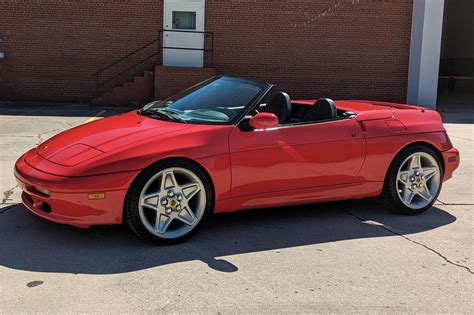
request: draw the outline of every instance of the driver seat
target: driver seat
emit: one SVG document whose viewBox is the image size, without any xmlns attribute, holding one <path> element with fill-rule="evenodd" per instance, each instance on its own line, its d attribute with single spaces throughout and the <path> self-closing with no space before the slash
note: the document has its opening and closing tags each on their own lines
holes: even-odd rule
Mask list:
<svg viewBox="0 0 474 315">
<path fill-rule="evenodd" d="M 275 114 L 278 118 L 279 124 L 289 123 L 291 118 L 292 112 L 291 100 L 288 94 L 283 92 L 279 92 L 279 93 L 275 95 L 265 107 L 263 111 L 266 112 Z"/>
</svg>

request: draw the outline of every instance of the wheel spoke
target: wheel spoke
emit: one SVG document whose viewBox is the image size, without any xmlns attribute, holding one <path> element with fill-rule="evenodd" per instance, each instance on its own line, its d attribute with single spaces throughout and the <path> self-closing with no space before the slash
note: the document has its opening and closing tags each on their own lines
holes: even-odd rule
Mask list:
<svg viewBox="0 0 474 315">
<path fill-rule="evenodd" d="M 146 207 L 153 210 L 158 211 L 159 197 L 159 193 L 151 193 L 144 196 L 143 197 L 140 204 L 144 207 Z"/>
<path fill-rule="evenodd" d="M 432 198 L 432 194 L 431 193 L 426 185 L 423 185 L 419 191 L 418 190 L 418 195 L 426 201 L 429 202 L 431 202 Z"/>
<path fill-rule="evenodd" d="M 403 195 L 403 200 L 404 198 L 405 203 L 410 204 L 411 204 L 412 201 L 414 196 L 415 196 L 415 192 L 406 187 L 405 187 Z"/>
<path fill-rule="evenodd" d="M 401 182 L 405 184 L 409 183 L 408 182 L 409 175 L 409 171 L 401 171 L 400 173 L 399 171 L 398 177 L 397 179 Z"/>
<path fill-rule="evenodd" d="M 159 209 L 157 205 L 150 204 L 143 201 L 141 204 L 142 207 L 145 207 L 152 210 L 156 211 L 160 210 Z"/>
<path fill-rule="evenodd" d="M 184 185 L 180 187 L 185 199 L 189 201 L 194 195 L 200 191 L 200 187 L 199 184 L 195 183 L 191 183 L 191 184 Z"/>
<path fill-rule="evenodd" d="M 164 234 L 172 220 L 172 218 L 168 216 L 163 214 L 157 213 L 155 228 L 158 234 Z"/>
<path fill-rule="evenodd" d="M 194 214 L 188 205 L 187 207 L 183 208 L 176 218 L 188 225 L 192 225 L 196 222 L 196 218 Z"/>
<path fill-rule="evenodd" d="M 159 199 L 159 193 L 157 192 L 155 193 L 151 193 L 144 196 L 143 197 L 143 201 L 146 203 L 154 205 L 158 205 Z"/>
<path fill-rule="evenodd" d="M 436 167 L 432 166 L 430 167 L 425 167 L 423 168 L 423 172 L 426 182 L 438 173 L 438 169 Z"/>
<path fill-rule="evenodd" d="M 420 169 L 421 167 L 421 155 L 419 154 L 414 154 L 410 161 L 410 169 Z"/>
<path fill-rule="evenodd" d="M 162 191 L 166 191 L 166 190 L 174 187 L 177 186 L 177 182 L 175 178 L 174 174 L 172 170 L 168 170 L 164 172 L 163 172 L 161 185 L 161 189 Z"/>
</svg>

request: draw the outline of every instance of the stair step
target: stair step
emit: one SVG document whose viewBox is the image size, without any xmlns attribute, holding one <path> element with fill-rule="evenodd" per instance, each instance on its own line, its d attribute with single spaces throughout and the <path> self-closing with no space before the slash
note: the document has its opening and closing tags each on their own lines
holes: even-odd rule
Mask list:
<svg viewBox="0 0 474 315">
<path fill-rule="evenodd" d="M 105 92 L 97 101 L 99 104 L 109 106 L 123 106 L 132 105 L 138 107 L 153 100 L 154 92 L 154 71 L 145 70 L 142 75 L 133 76 L 131 81 L 125 82 L 121 85 L 113 87 L 110 92 Z"/>
</svg>

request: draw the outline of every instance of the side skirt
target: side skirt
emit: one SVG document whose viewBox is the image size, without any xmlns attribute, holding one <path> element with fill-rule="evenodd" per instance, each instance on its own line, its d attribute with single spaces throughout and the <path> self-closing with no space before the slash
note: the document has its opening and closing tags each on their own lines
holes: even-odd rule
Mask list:
<svg viewBox="0 0 474 315">
<path fill-rule="evenodd" d="M 365 183 L 360 183 L 337 185 L 310 188 L 266 193 L 262 193 L 222 200 L 216 202 L 214 213 L 229 212 L 233 212 L 242 210 L 273 207 L 313 203 L 365 198 L 378 196 L 382 193 L 383 182 L 367 182 Z"/>
</svg>

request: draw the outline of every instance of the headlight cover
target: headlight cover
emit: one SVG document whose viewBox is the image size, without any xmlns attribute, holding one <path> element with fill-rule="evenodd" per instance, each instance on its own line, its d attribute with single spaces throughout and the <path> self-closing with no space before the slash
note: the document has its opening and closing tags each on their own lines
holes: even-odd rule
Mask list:
<svg viewBox="0 0 474 315">
<path fill-rule="evenodd" d="M 85 161 L 98 156 L 104 153 L 103 151 L 97 149 L 87 145 L 78 143 L 80 144 L 75 144 L 51 156 L 48 160 L 54 163 L 65 166 L 74 166 Z"/>
</svg>

